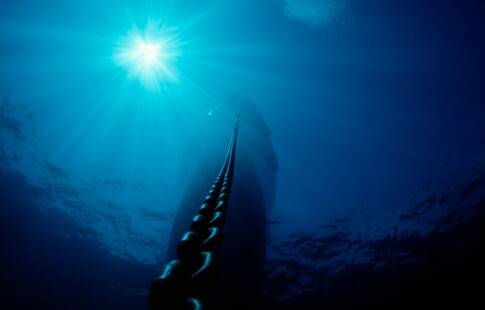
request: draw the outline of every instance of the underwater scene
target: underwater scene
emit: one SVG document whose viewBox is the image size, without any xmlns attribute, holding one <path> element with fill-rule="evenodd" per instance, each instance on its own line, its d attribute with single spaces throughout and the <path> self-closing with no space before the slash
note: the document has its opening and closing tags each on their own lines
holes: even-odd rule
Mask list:
<svg viewBox="0 0 485 310">
<path fill-rule="evenodd" d="M 0 0 L 0 309 L 175 309 L 395 309 L 484 308 L 485 244 L 485 3 L 477 0 L 452 1 L 277 0 L 83 0 Z"/>
</svg>

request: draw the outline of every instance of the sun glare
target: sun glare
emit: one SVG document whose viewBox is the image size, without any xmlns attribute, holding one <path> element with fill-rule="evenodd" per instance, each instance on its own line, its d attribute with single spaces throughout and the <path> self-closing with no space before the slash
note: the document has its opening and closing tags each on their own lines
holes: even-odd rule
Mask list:
<svg viewBox="0 0 485 310">
<path fill-rule="evenodd" d="M 157 23 L 149 22 L 146 28 L 142 31 L 138 30 L 134 30 L 120 40 L 115 52 L 114 58 L 116 63 L 127 71 L 129 77 L 140 81 L 142 85 L 148 89 L 155 90 L 159 90 L 163 83 L 178 81 L 178 75 L 175 66 L 176 60 L 179 54 L 177 37 L 173 31 L 160 27 Z"/>
<path fill-rule="evenodd" d="M 141 41 L 137 43 L 137 47 L 134 51 L 134 57 L 139 58 L 139 62 L 140 61 L 149 68 L 151 66 L 156 64 L 156 63 L 162 59 L 160 59 L 162 55 L 159 55 L 161 47 L 161 45 L 159 44 L 148 42 Z"/>
</svg>

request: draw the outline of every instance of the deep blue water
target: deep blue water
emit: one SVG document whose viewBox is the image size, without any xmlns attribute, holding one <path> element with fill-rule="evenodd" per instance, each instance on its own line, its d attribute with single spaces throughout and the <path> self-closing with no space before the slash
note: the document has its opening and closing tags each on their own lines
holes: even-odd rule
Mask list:
<svg viewBox="0 0 485 310">
<path fill-rule="evenodd" d="M 201 124 L 230 98 L 239 93 L 256 107 L 270 130 L 278 162 L 275 208 L 267 214 L 268 239 L 260 309 L 315 309 L 420 308 L 480 302 L 481 287 L 476 285 L 483 277 L 485 162 L 485 5 L 480 1 L 422 1 L 294 0 L 120 1 L 0 0 L 0 309 L 147 309 L 147 289 L 164 264 L 171 227 L 188 181 L 181 177 L 185 158 L 199 155 L 185 151 Z M 132 52 L 131 39 L 135 36 L 163 41 L 163 65 L 141 64 Z"/>
</svg>

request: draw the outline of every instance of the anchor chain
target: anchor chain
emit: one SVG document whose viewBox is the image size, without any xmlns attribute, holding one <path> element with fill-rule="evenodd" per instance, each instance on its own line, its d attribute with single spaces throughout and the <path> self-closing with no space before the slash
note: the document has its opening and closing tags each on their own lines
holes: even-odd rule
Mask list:
<svg viewBox="0 0 485 310">
<path fill-rule="evenodd" d="M 177 259 L 173 260 L 166 264 L 160 275 L 151 285 L 149 293 L 149 310 L 169 309 L 180 310 L 188 310 L 203 309 L 201 300 L 216 280 L 219 269 L 217 255 L 223 241 L 223 230 L 233 181 L 237 136 L 239 120 L 239 112 L 235 124 L 233 133 L 225 161 L 204 202 L 199 209 L 198 213 L 193 219 L 190 225 L 190 230 L 184 234 L 177 246 Z"/>
</svg>

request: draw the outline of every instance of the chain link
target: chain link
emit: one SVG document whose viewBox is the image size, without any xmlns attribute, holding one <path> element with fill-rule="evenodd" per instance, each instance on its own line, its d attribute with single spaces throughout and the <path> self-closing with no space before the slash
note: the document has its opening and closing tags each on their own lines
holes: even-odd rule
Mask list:
<svg viewBox="0 0 485 310">
<path fill-rule="evenodd" d="M 219 174 L 199 210 L 198 214 L 193 218 L 189 231 L 184 234 L 177 246 L 177 259 L 168 262 L 163 269 L 160 276 L 151 284 L 149 295 L 149 304 L 150 310 L 170 309 L 177 310 L 200 310 L 203 306 L 201 300 L 216 280 L 219 269 L 217 254 L 223 242 L 223 231 L 233 180 L 239 117 L 238 112 L 233 133 L 226 158 Z"/>
</svg>

